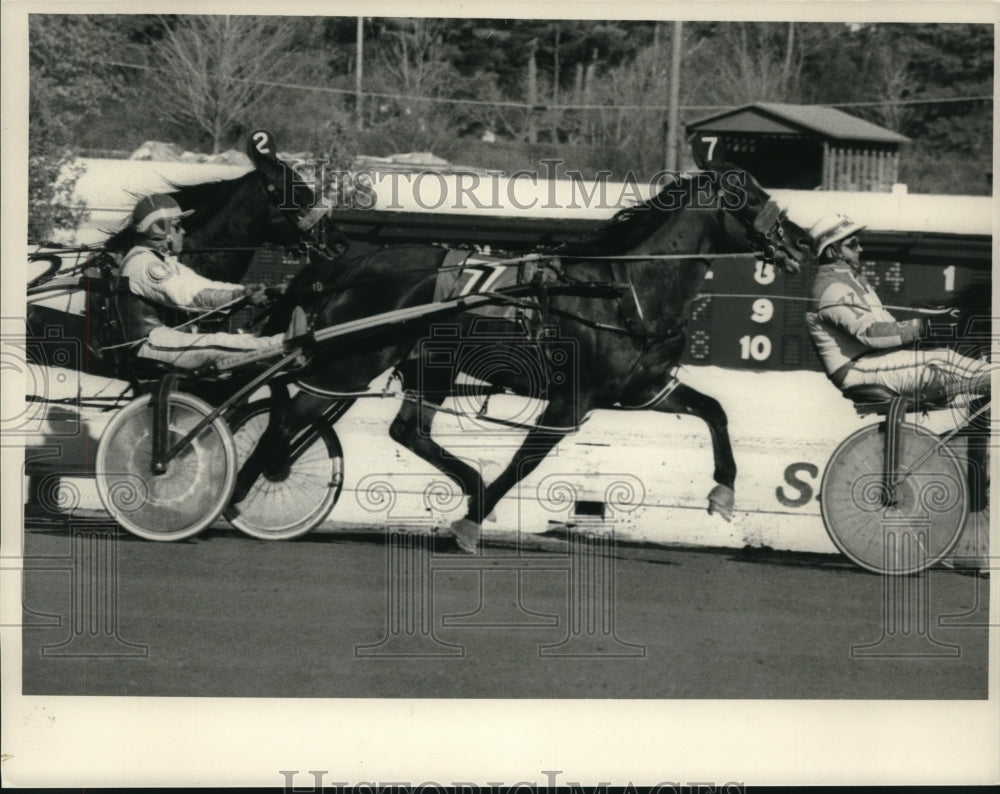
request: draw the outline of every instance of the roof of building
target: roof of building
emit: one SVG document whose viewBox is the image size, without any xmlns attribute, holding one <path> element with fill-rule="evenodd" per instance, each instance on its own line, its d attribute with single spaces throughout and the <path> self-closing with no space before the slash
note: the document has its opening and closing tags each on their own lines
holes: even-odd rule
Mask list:
<svg viewBox="0 0 1000 794">
<path fill-rule="evenodd" d="M 696 120 L 687 125 L 687 130 L 708 129 L 713 131 L 767 134 L 799 134 L 809 132 L 837 140 L 851 140 L 884 143 L 907 143 L 910 139 L 903 135 L 871 123 L 832 107 L 781 103 L 754 103 Z"/>
</svg>

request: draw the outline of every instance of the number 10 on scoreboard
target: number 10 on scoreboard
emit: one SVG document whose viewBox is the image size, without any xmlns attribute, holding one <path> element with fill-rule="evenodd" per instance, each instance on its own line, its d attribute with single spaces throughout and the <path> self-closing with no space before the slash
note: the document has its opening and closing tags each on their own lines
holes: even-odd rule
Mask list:
<svg viewBox="0 0 1000 794">
<path fill-rule="evenodd" d="M 772 342 L 766 334 L 748 335 L 741 336 L 739 340 L 741 360 L 765 361 L 770 357 L 772 350 Z M 751 305 L 751 320 L 756 323 L 763 324 L 770 322 L 774 314 L 773 302 L 766 298 L 757 298 Z M 774 265 L 757 260 L 753 279 L 760 285 L 768 285 L 774 282 L 775 278 Z"/>
</svg>

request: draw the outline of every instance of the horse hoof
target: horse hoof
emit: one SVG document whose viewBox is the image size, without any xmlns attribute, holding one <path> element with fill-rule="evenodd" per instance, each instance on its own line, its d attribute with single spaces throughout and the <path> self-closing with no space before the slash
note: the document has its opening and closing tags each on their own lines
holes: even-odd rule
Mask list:
<svg viewBox="0 0 1000 794">
<path fill-rule="evenodd" d="M 456 542 L 460 550 L 466 553 L 473 554 L 478 554 L 479 547 L 480 526 L 475 522 L 466 518 L 455 520 L 450 526 L 450 531 Z"/>
<path fill-rule="evenodd" d="M 723 485 L 718 485 L 713 488 L 708 497 L 709 501 L 708 513 L 711 515 L 719 514 L 726 522 L 732 522 L 734 515 L 734 494 L 732 489 Z"/>
</svg>

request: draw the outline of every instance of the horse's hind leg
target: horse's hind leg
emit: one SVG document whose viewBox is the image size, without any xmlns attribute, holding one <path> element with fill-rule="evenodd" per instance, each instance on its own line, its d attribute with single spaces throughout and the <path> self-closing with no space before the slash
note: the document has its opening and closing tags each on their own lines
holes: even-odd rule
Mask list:
<svg viewBox="0 0 1000 794">
<path fill-rule="evenodd" d="M 486 488 L 481 498 L 474 494 L 470 496 L 468 510 L 465 517 L 452 523 L 451 530 L 461 549 L 471 553 L 477 552 L 483 519 L 491 513 L 502 498 L 519 482 L 533 472 L 559 442 L 570 432 L 576 429 L 575 413 L 569 405 L 559 401 L 551 401 L 535 425 L 528 433 L 506 467 Z"/>
<path fill-rule="evenodd" d="M 673 389 L 657 391 L 651 388 L 638 395 L 627 404 L 623 403 L 621 407 L 630 410 L 648 410 L 676 414 L 689 414 L 700 418 L 708 425 L 713 447 L 714 467 L 713 478 L 717 484 L 709 494 L 709 514 L 719 513 L 726 521 L 732 521 L 734 506 L 734 486 L 736 474 L 736 467 L 728 431 L 728 420 L 724 410 L 718 401 L 682 383 L 675 383 Z"/>
</svg>

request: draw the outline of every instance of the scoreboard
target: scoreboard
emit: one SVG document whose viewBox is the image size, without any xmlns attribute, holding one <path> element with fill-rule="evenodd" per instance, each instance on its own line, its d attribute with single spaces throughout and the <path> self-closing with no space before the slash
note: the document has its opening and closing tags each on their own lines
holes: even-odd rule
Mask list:
<svg viewBox="0 0 1000 794">
<path fill-rule="evenodd" d="M 806 328 L 804 314 L 813 308 L 809 295 L 815 271 L 809 268 L 793 275 L 774 266 L 749 257 L 746 261 L 734 259 L 716 261 L 692 307 L 684 363 L 758 370 L 821 370 Z M 918 304 L 949 304 L 949 297 L 973 287 L 991 290 L 991 242 L 990 237 L 953 239 L 877 232 L 862 233 L 863 273 L 890 312 L 900 320 L 916 316 L 905 308 Z"/>
</svg>

